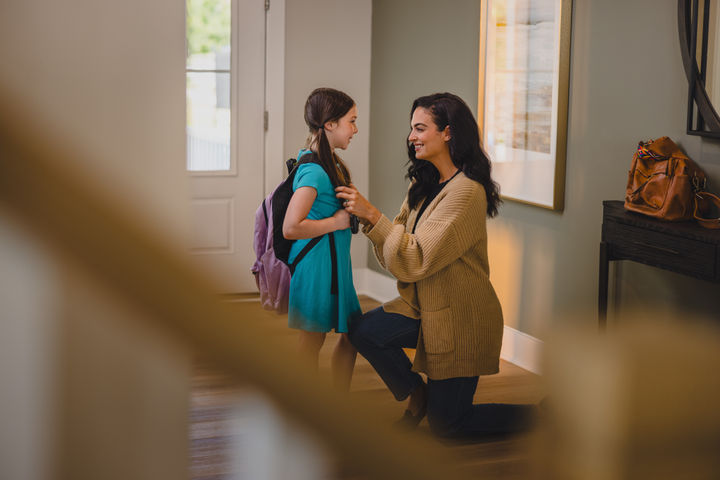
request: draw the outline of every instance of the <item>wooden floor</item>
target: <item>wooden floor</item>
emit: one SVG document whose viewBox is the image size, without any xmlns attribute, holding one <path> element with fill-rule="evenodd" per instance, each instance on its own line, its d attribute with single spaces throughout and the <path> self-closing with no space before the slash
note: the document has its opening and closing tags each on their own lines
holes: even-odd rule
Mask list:
<svg viewBox="0 0 720 480">
<path fill-rule="evenodd" d="M 193 480 L 216 480 L 233 478 L 230 473 L 237 473 L 230 461 L 227 427 L 232 417 L 230 404 L 239 387 L 235 386 L 224 376 L 202 365 L 197 365 L 194 376 L 191 397 L 191 470 Z M 450 444 L 438 442 L 438 448 L 450 448 L 464 460 L 461 468 L 477 478 L 500 479 L 522 479 L 530 477 L 530 435 L 490 439 L 479 442 L 454 443 Z M 543 388 L 540 377 L 507 362 L 501 361 L 499 374 L 480 378 L 475 398 L 476 403 L 490 402 L 507 403 L 536 403 L 543 395 Z M 358 356 L 351 387 L 352 393 L 372 400 L 386 416 L 388 424 L 400 417 L 404 409 L 404 404 L 396 402 L 376 373 L 364 358 Z M 287 317 L 263 311 L 258 304 L 258 315 L 265 316 L 277 335 L 296 336 L 296 331 L 287 328 Z M 329 370 L 330 354 L 337 338 L 336 334 L 329 334 L 320 354 L 320 371 Z M 341 467 L 333 478 L 359 480 L 366 477 Z M 366 311 L 376 307 L 378 303 L 371 299 L 361 297 L 361 307 Z M 423 421 L 418 428 L 418 434 L 431 437 L 427 422 Z M 240 298 L 235 301 L 252 301 L 252 298 Z"/>
</svg>

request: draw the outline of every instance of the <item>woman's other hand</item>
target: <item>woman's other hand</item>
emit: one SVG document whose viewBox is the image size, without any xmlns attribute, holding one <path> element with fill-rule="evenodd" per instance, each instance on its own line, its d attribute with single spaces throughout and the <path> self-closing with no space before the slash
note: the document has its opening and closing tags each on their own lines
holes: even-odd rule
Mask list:
<svg viewBox="0 0 720 480">
<path fill-rule="evenodd" d="M 350 215 L 347 211 L 343 209 L 338 209 L 333 216 L 336 223 L 336 230 L 344 230 L 350 228 Z"/>
<path fill-rule="evenodd" d="M 381 215 L 378 209 L 371 204 L 368 200 L 359 193 L 355 186 L 351 184 L 350 186 L 340 186 L 335 189 L 337 198 L 343 200 L 343 205 L 346 211 L 357 216 L 361 223 L 373 225 L 378 221 Z"/>
</svg>

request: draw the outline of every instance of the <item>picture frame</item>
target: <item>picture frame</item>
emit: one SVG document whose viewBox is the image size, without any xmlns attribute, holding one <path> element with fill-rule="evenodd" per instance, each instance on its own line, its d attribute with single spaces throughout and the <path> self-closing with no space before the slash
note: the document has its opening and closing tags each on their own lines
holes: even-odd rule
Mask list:
<svg viewBox="0 0 720 480">
<path fill-rule="evenodd" d="M 481 0 L 478 90 L 478 120 L 483 146 L 492 163 L 492 177 L 500 186 L 502 198 L 557 211 L 563 211 L 567 136 L 572 0 Z"/>
</svg>

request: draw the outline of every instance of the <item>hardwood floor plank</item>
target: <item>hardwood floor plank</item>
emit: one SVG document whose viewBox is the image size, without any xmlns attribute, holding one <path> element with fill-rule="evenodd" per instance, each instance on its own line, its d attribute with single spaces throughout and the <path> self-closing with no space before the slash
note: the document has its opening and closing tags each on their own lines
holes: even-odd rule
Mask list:
<svg viewBox="0 0 720 480">
<path fill-rule="evenodd" d="M 193 480 L 217 480 L 229 478 L 232 463 L 231 453 L 232 437 L 231 433 L 232 405 L 248 389 L 227 376 L 214 370 L 202 360 L 198 360 L 192 381 L 190 423 L 190 448 L 191 476 Z M 464 442 L 438 442 L 438 448 L 448 448 L 461 459 L 461 469 L 479 478 L 525 479 L 529 477 L 531 441 L 529 434 L 503 438 L 490 438 L 484 441 Z M 544 395 L 541 377 L 502 360 L 499 375 L 481 377 L 474 399 L 476 403 L 486 402 L 509 403 L 535 403 Z M 351 393 L 378 406 L 378 421 L 389 423 L 400 417 L 405 405 L 397 402 L 367 361 L 358 355 L 351 385 Z M 287 327 L 287 317 L 264 311 L 258 302 L 257 314 L 266 319 L 274 335 L 296 336 L 297 332 Z M 320 352 L 319 369 L 321 375 L 329 375 L 331 353 L 339 335 L 330 332 Z M 331 469 L 333 479 L 358 480 L 367 478 L 358 469 L 341 462 L 335 462 Z M 366 297 L 361 297 L 361 306 L 365 312 L 380 304 Z M 423 435 L 432 438 L 427 422 L 423 421 L 414 434 Z M 246 305 L 253 298 L 244 297 L 239 299 Z"/>
</svg>

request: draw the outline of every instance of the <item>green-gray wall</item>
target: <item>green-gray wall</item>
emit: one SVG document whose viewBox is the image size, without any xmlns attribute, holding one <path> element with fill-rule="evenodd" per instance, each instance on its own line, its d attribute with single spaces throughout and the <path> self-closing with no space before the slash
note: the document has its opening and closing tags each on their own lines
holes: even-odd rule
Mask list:
<svg viewBox="0 0 720 480">
<path fill-rule="evenodd" d="M 369 167 L 370 171 L 369 194 L 371 200 L 391 219 L 397 212 L 406 192 L 407 183 L 404 178 L 406 171 L 407 153 L 405 139 L 409 131 L 409 115 L 412 102 L 416 97 L 438 91 L 450 91 L 463 97 L 475 112 L 477 108 L 478 40 L 479 2 L 471 0 L 455 0 L 446 4 L 453 8 L 443 8 L 443 3 L 429 0 L 373 1 L 372 24 L 370 151 Z M 383 271 L 371 254 L 369 266 L 377 271 Z"/>
<path fill-rule="evenodd" d="M 720 193 L 720 143 L 685 134 L 687 84 L 682 68 L 677 30 L 677 3 L 673 0 L 574 0 L 573 11 L 569 121 L 565 197 L 565 209 L 562 214 L 506 200 L 499 217 L 488 223 L 491 278 L 503 304 L 506 324 L 541 339 L 556 320 L 570 316 L 578 322 L 594 323 L 597 298 L 598 249 L 602 215 L 602 199 L 622 199 L 631 157 L 638 140 L 670 135 L 710 173 L 711 189 Z M 404 139 L 408 130 L 408 110 L 414 97 L 437 91 L 450 91 L 462 96 L 476 112 L 479 21 L 479 1 L 456 0 L 449 2 L 382 0 L 373 2 L 373 29 L 371 89 L 370 198 L 389 217 L 396 213 L 408 186 L 403 177 L 406 158 Z M 689 311 L 716 318 L 720 305 L 717 285 L 625 261 L 611 270 L 615 309 L 611 306 L 611 321 L 634 308 L 658 304 L 667 310 L 679 312 Z M 381 271 L 374 258 L 369 259 L 370 268 Z"/>
</svg>

